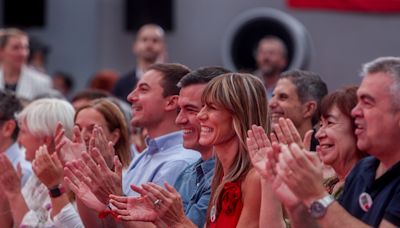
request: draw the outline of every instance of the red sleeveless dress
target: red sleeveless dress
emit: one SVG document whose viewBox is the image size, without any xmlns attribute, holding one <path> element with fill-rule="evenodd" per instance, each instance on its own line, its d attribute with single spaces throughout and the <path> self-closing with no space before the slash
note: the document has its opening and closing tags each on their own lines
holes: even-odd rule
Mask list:
<svg viewBox="0 0 400 228">
<path fill-rule="evenodd" d="M 241 188 L 241 181 L 238 181 L 233 182 L 229 182 L 225 184 L 220 197 L 219 203 L 219 207 L 222 210 L 217 213 L 214 213 L 214 217 L 211 209 L 210 217 L 210 228 L 219 228 L 221 227 L 232 228 L 236 227 L 240 217 L 243 206 Z M 215 218 L 213 222 L 213 217 Z"/>
</svg>

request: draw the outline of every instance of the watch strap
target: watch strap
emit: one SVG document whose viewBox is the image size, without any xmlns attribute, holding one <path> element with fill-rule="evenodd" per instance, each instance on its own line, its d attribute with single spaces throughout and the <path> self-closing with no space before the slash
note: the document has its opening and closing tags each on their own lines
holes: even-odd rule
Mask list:
<svg viewBox="0 0 400 228">
<path fill-rule="evenodd" d="M 51 188 L 49 188 L 49 194 L 51 198 L 56 198 L 62 195 L 65 191 L 62 185 L 59 185 L 55 186 Z"/>
</svg>

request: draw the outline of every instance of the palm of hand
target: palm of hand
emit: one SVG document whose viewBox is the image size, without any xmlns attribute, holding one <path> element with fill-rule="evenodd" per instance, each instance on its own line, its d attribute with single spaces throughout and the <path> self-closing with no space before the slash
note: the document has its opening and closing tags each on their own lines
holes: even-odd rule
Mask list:
<svg viewBox="0 0 400 228">
<path fill-rule="evenodd" d="M 268 176 L 268 175 L 265 168 L 267 160 L 266 154 L 270 147 L 263 147 L 259 148 L 252 146 L 250 147 L 249 145 L 249 152 L 252 163 L 257 172 L 265 178 L 269 177 Z"/>
<path fill-rule="evenodd" d="M 74 142 L 73 142 L 66 138 L 64 138 L 65 142 L 65 144 L 61 149 L 61 158 L 64 163 L 70 161 L 80 158 L 82 151 L 86 151 L 86 147 L 84 143 Z"/>
<path fill-rule="evenodd" d="M 286 184 L 277 177 L 276 177 L 274 181 L 272 183 L 272 189 L 274 190 L 275 194 L 280 202 L 286 207 L 292 207 L 298 205 L 300 202 L 299 198 L 294 194 Z"/>
<path fill-rule="evenodd" d="M 144 197 L 128 197 L 127 208 L 131 220 L 144 221 L 154 221 L 158 217 L 153 205 L 149 202 L 149 200 Z"/>
</svg>

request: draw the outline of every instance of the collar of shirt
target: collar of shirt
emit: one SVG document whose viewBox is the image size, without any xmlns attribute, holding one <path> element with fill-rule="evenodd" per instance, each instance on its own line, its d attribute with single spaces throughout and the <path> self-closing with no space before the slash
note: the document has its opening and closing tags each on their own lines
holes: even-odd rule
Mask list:
<svg viewBox="0 0 400 228">
<path fill-rule="evenodd" d="M 152 139 L 147 137 L 145 141 L 147 145 L 147 151 L 146 149 L 145 153 L 150 155 L 153 154 L 160 152 L 166 149 L 178 144 L 182 144 L 183 140 L 183 138 L 182 131 L 177 131 Z"/>
<path fill-rule="evenodd" d="M 194 166 L 194 170 L 196 171 L 196 183 L 199 183 L 204 176 L 204 175 L 213 170 L 215 162 L 215 160 L 216 159 L 212 158 L 205 161 L 204 162 L 201 158 Z"/>
</svg>

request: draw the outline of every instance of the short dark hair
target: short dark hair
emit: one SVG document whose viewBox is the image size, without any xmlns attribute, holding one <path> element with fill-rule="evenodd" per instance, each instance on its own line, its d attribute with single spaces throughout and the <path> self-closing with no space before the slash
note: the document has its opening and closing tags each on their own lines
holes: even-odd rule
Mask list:
<svg viewBox="0 0 400 228">
<path fill-rule="evenodd" d="M 21 111 L 23 107 L 21 102 L 16 96 L 14 92 L 7 90 L 0 90 L 0 123 L 4 122 L 5 121 L 12 120 L 16 121 L 15 117 L 17 113 Z M 17 138 L 19 130 L 18 125 L 17 123 L 16 126 L 12 135 L 12 139 L 15 141 Z"/>
<path fill-rule="evenodd" d="M 181 78 L 190 72 L 190 70 L 188 67 L 181 64 L 175 63 L 157 63 L 159 64 L 154 64 L 149 67 L 148 70 L 153 70 L 161 72 L 163 76 L 163 78 L 161 82 L 161 86 L 163 89 L 163 97 L 165 97 L 173 95 L 178 95 L 180 90 L 180 89 L 177 85 Z"/>
<path fill-rule="evenodd" d="M 227 73 L 228 73 L 232 72 L 220 66 L 210 66 L 208 67 L 202 67 L 195 70 L 187 74 L 178 82 L 177 86 L 181 88 L 192 85 L 197 84 L 203 84 L 207 83 L 212 79 L 217 76 Z"/>
<path fill-rule="evenodd" d="M 314 125 L 318 123 L 319 119 L 319 114 L 318 107 L 323 97 L 328 93 L 328 89 L 326 84 L 319 75 L 313 72 L 300 70 L 288 70 L 290 71 L 283 72 L 280 77 L 281 79 L 285 78 L 291 81 L 295 85 L 297 93 L 301 103 L 304 103 L 311 100 L 317 102 L 317 110 L 312 118 L 312 124 Z"/>
</svg>

